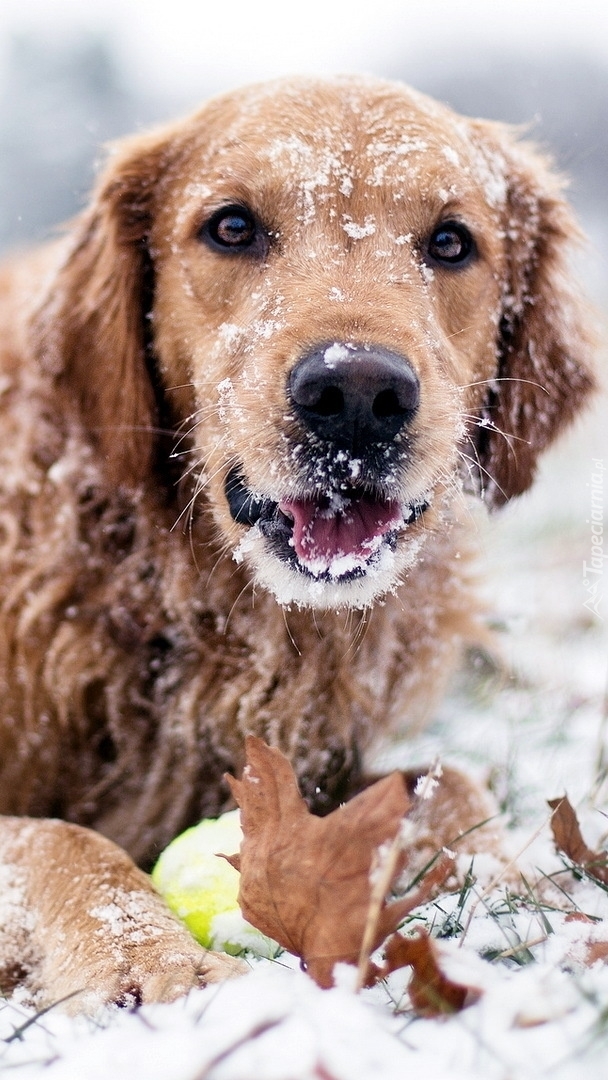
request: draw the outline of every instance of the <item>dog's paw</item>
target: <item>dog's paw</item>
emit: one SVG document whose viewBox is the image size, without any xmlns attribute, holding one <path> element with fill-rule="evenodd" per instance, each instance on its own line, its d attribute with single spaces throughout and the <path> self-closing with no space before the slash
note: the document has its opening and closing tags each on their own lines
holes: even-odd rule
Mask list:
<svg viewBox="0 0 608 1080">
<path fill-rule="evenodd" d="M 247 973 L 249 969 L 244 961 L 225 955 L 205 950 L 192 940 L 186 929 L 176 923 L 175 927 L 162 927 L 162 932 L 153 941 L 144 933 L 142 941 L 138 945 L 131 944 L 124 948 L 107 938 L 107 949 L 101 938 L 94 948 L 88 948 L 83 966 L 77 969 L 71 964 L 57 964 L 56 954 L 51 969 L 47 963 L 40 979 L 42 989 L 37 997 L 40 1004 L 59 1003 L 62 1010 L 71 1014 L 94 1013 L 107 1005 L 130 1009 L 146 1003 L 171 1002 L 197 988 Z"/>
<path fill-rule="evenodd" d="M 104 1003 L 133 1008 L 142 1003 L 173 1001 L 191 989 L 247 972 L 247 965 L 233 958 L 206 950 L 196 942 L 185 925 L 169 911 L 148 878 L 119 853 L 111 875 L 95 873 L 82 887 L 79 881 L 76 893 L 83 901 L 77 918 L 55 918 L 47 932 L 40 982 L 46 1001 L 62 999 L 68 1012 L 94 1011 Z M 75 908 L 77 901 L 71 892 L 67 904 Z"/>
<path fill-rule="evenodd" d="M 130 1008 L 146 1002 L 169 1002 L 197 987 L 245 973 L 249 967 L 240 960 L 203 949 L 167 907 L 148 878 L 120 848 L 99 834 L 64 822 L 0 817 L 0 868 L 13 886 L 6 899 L 0 937 L 0 978 L 11 990 L 19 981 L 28 987 L 39 1008 L 56 1004 L 69 1013 L 94 1012 L 107 1003 Z"/>
</svg>

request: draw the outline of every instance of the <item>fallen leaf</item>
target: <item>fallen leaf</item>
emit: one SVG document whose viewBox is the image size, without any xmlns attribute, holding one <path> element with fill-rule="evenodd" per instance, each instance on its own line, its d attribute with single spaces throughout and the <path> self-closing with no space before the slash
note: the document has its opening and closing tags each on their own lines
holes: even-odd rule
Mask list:
<svg viewBox="0 0 608 1080">
<path fill-rule="evenodd" d="M 373 964 L 370 959 L 372 953 L 378 944 L 376 934 L 379 916 L 392 883 L 397 873 L 397 860 L 404 852 L 402 837 L 397 836 L 388 850 L 383 851 L 383 857 L 373 869 L 373 884 L 365 929 L 359 957 L 357 988 L 369 985 L 383 977 L 382 971 Z M 413 884 L 407 891 L 407 910 L 404 914 L 427 902 L 440 886 L 444 884 L 454 869 L 454 854 L 449 852 L 442 852 L 433 864 L 426 869 L 415 888 Z M 409 855 L 410 847 L 405 850 Z"/>
<path fill-rule="evenodd" d="M 566 796 L 547 801 L 553 812 L 551 823 L 556 848 L 568 857 L 576 867 L 584 870 L 589 876 L 603 885 L 608 885 L 608 854 L 604 852 L 597 852 L 587 846 L 584 840 L 576 814 L 567 797 Z M 597 962 L 608 962 L 608 940 L 596 939 L 597 921 L 579 910 L 566 913 L 565 921 L 591 925 L 592 929 L 587 940 L 583 936 L 574 942 L 570 951 L 571 959 L 576 963 L 583 963 L 590 966 Z"/>
<path fill-rule="evenodd" d="M 608 885 L 608 854 L 604 852 L 597 852 L 588 847 L 584 841 L 576 814 L 568 798 L 564 797 L 548 800 L 548 804 L 553 811 L 551 826 L 556 847 L 561 851 L 578 867 L 582 868 L 592 877 L 603 884 Z"/>
<path fill-rule="evenodd" d="M 478 988 L 463 985 L 450 980 L 441 970 L 437 947 L 434 942 L 424 930 L 414 937 L 404 937 L 399 934 L 392 934 L 385 946 L 385 963 L 381 971 L 382 978 L 402 967 L 411 966 L 413 970 L 412 978 L 408 987 L 408 991 L 412 1005 L 417 1014 L 424 1017 L 436 1017 L 461 1011 L 468 1004 L 480 997 Z"/>
<path fill-rule="evenodd" d="M 586 964 L 590 966 L 599 961 L 604 962 L 608 961 L 608 941 L 600 941 L 591 941 L 587 942 L 583 959 Z"/>
<path fill-rule="evenodd" d="M 246 763 L 242 779 L 227 778 L 240 809 L 243 834 L 240 854 L 228 859 L 241 873 L 239 901 L 245 919 L 300 958 L 313 979 L 322 987 L 333 986 L 333 968 L 338 961 L 357 965 L 368 920 L 373 885 L 372 868 L 378 851 L 395 840 L 410 805 L 401 773 L 395 773 L 375 783 L 323 819 L 311 814 L 298 789 L 296 778 L 285 755 L 253 736 L 246 738 Z M 380 905 L 370 943 L 370 951 L 378 947 L 397 926 L 416 901 L 405 899 Z M 405 867 L 406 855 L 401 851 L 391 876 L 391 884 Z"/>
</svg>

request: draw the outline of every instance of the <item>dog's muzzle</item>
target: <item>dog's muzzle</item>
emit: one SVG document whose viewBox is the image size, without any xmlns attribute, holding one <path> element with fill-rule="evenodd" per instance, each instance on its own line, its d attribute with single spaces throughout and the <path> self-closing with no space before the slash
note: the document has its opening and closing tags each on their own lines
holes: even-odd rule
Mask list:
<svg viewBox="0 0 608 1080">
<path fill-rule="evenodd" d="M 276 556 L 298 571 L 319 580 L 348 580 L 365 575 L 383 549 L 395 547 L 399 530 L 417 520 L 428 506 L 424 498 L 405 505 L 399 497 L 397 476 L 407 448 L 408 429 L 419 405 L 420 391 L 417 376 L 405 359 L 388 350 L 335 342 L 315 348 L 295 364 L 287 381 L 287 399 L 297 428 L 292 451 L 296 474 L 294 487 L 305 492 L 302 497 L 266 498 L 249 490 L 243 469 L 235 466 L 226 477 L 225 493 L 233 519 L 239 524 L 257 527 Z"/>
</svg>

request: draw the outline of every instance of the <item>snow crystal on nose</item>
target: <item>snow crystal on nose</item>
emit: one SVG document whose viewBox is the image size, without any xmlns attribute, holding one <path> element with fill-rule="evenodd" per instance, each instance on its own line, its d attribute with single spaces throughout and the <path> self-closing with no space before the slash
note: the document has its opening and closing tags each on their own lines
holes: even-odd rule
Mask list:
<svg viewBox="0 0 608 1080">
<path fill-rule="evenodd" d="M 349 357 L 349 350 L 347 346 L 336 342 L 325 349 L 323 357 L 325 365 L 330 369 L 335 367 L 340 361 L 347 360 Z"/>
</svg>

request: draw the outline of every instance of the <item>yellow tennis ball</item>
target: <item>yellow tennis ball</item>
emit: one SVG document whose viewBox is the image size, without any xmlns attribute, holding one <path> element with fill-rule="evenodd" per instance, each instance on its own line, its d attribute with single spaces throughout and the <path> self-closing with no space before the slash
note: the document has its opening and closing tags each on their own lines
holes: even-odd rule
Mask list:
<svg viewBox="0 0 608 1080">
<path fill-rule="evenodd" d="M 169 907 L 188 927 L 195 938 L 206 948 L 218 949 L 233 954 L 248 950 L 263 956 L 274 957 L 279 947 L 244 920 L 237 902 L 240 874 L 217 853 L 232 855 L 239 851 L 242 836 L 239 811 L 235 810 L 215 819 L 205 819 L 179 836 L 164 850 L 152 872 L 152 880 Z"/>
</svg>

